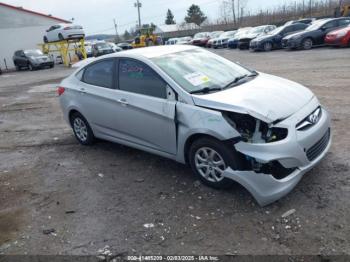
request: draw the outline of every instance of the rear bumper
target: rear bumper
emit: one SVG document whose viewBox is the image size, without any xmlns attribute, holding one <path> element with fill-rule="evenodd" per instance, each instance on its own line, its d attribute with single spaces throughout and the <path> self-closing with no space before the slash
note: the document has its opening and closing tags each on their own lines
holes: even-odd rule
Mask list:
<svg viewBox="0 0 350 262">
<path fill-rule="evenodd" d="M 253 171 L 248 171 L 226 170 L 224 176 L 233 180 L 241 184 L 252 194 L 259 204 L 263 206 L 271 203 L 288 194 L 296 185 L 305 173 L 311 169 L 324 158 L 331 145 L 331 140 L 330 117 L 326 110 L 322 109 L 322 114 L 319 121 L 315 125 L 304 131 L 297 131 L 295 128 L 298 123 L 313 112 L 319 105 L 318 101 L 315 97 L 312 101 L 292 116 L 278 124 L 278 126 L 288 128 L 288 135 L 286 139 L 274 143 L 256 144 L 241 142 L 235 144 L 236 150 L 262 164 L 270 163 L 276 161 L 285 168 L 292 169 L 292 173 L 280 179 L 275 178 L 272 174 L 257 173 Z"/>
</svg>

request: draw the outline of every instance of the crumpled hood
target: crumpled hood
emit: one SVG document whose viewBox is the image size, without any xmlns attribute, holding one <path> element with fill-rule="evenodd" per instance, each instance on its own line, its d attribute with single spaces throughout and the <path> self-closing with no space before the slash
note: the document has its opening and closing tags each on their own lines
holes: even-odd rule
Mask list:
<svg viewBox="0 0 350 262">
<path fill-rule="evenodd" d="M 261 73 L 254 79 L 238 86 L 226 90 L 205 95 L 192 95 L 194 103 L 199 106 L 215 109 L 240 113 L 248 114 L 268 123 L 287 118 L 299 110 L 309 102 L 314 96 L 310 90 L 299 84 L 282 78 L 266 74 Z"/>
</svg>

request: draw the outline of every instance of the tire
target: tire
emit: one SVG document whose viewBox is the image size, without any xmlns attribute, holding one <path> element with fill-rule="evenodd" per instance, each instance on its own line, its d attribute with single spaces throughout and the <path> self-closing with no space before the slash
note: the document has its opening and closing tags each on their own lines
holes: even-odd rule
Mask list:
<svg viewBox="0 0 350 262">
<path fill-rule="evenodd" d="M 239 162 L 239 158 L 234 155 L 236 155 L 233 146 L 230 149 L 229 146 L 223 142 L 208 137 L 204 137 L 198 139 L 194 141 L 190 147 L 188 154 L 189 161 L 191 168 L 193 172 L 200 181 L 204 184 L 213 188 L 219 189 L 230 188 L 234 184 L 233 180 L 226 178 L 222 176 L 222 172 L 228 167 L 235 169 L 237 169 Z"/>
<path fill-rule="evenodd" d="M 21 68 L 16 62 L 15 65 L 16 71 L 20 71 L 21 69 Z"/>
<path fill-rule="evenodd" d="M 45 35 L 43 39 L 44 43 L 48 43 L 48 40 L 46 36 Z"/>
<path fill-rule="evenodd" d="M 302 41 L 302 45 L 301 45 L 303 50 L 310 50 L 312 48 L 313 44 L 313 40 L 311 38 L 307 38 Z"/>
<path fill-rule="evenodd" d="M 54 69 L 54 64 L 50 65 L 51 70 L 53 67 Z"/>
<path fill-rule="evenodd" d="M 35 68 L 29 61 L 27 68 L 28 66 L 28 68 L 30 71 L 34 71 L 35 69 Z"/>
<path fill-rule="evenodd" d="M 272 43 L 271 42 L 267 42 L 263 45 L 265 46 L 263 47 L 265 52 L 268 52 L 272 50 Z"/>
<path fill-rule="evenodd" d="M 64 40 L 64 38 L 62 34 L 60 33 L 59 32 L 58 37 L 60 41 Z"/>
<path fill-rule="evenodd" d="M 75 111 L 70 118 L 71 125 L 75 136 L 79 143 L 83 145 L 91 145 L 94 143 L 95 139 L 94 135 L 90 126 L 86 119 L 79 113 Z"/>
</svg>

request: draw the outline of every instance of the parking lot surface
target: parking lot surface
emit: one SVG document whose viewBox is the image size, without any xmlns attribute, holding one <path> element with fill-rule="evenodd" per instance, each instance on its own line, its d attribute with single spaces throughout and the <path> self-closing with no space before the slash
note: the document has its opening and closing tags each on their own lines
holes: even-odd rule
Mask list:
<svg viewBox="0 0 350 262">
<path fill-rule="evenodd" d="M 101 141 L 91 147 L 85 147 L 78 144 L 69 127 L 63 120 L 55 88 L 61 79 L 71 73 L 73 69 L 57 68 L 30 72 L 15 72 L 0 76 L 0 254 L 95 254 L 105 247 L 115 254 L 295 254 L 350 254 L 350 174 L 349 169 L 350 153 L 350 54 L 349 49 L 323 49 L 309 51 L 258 53 L 229 50 L 219 50 L 215 52 L 231 60 L 236 61 L 260 71 L 273 74 L 296 81 L 310 88 L 332 115 L 333 145 L 327 157 L 314 169 L 305 175 L 297 187 L 286 197 L 264 208 L 259 207 L 249 193 L 238 185 L 227 191 L 218 191 L 202 185 L 195 179 L 188 167 L 163 158 L 120 145 Z"/>
</svg>

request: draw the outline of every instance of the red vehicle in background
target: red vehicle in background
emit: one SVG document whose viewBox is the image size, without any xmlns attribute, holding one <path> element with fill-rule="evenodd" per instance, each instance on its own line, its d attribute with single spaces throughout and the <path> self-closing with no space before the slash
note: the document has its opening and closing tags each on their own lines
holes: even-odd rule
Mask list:
<svg viewBox="0 0 350 262">
<path fill-rule="evenodd" d="M 347 27 L 335 30 L 328 33 L 325 38 L 325 42 L 327 45 L 340 46 L 344 47 L 346 46 L 350 46 L 350 26 L 347 26 Z"/>
</svg>

